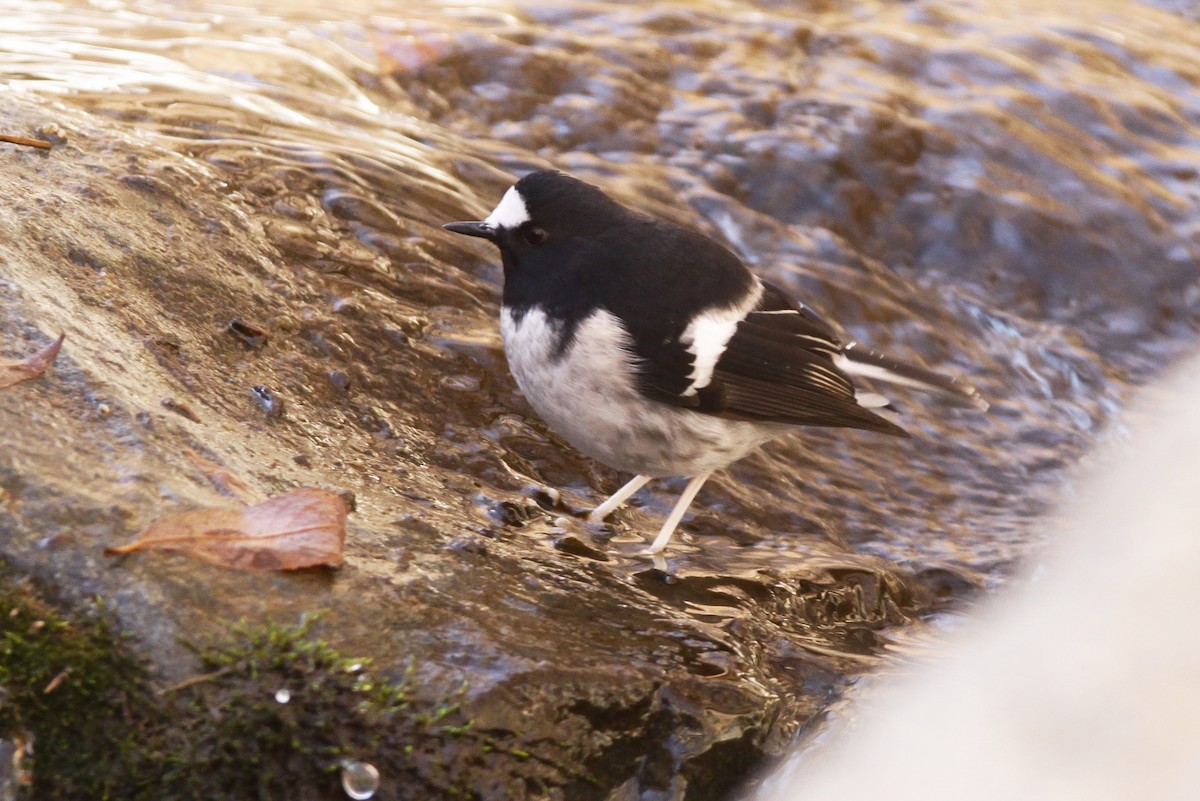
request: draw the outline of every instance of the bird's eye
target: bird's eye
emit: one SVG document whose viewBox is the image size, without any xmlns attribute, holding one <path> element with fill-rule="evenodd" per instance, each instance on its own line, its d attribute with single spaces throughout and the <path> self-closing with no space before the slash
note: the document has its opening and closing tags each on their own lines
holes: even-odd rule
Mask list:
<svg viewBox="0 0 1200 801">
<path fill-rule="evenodd" d="M 524 241 L 531 245 L 539 245 L 547 239 L 548 233 L 543 229 L 535 226 L 531 226 L 524 229 L 522 235 Z"/>
</svg>

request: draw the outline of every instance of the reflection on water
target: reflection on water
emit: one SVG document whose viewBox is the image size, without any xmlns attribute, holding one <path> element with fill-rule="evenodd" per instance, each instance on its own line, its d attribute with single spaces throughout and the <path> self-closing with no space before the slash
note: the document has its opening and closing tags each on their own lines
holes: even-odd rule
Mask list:
<svg viewBox="0 0 1200 801">
<path fill-rule="evenodd" d="M 274 331 L 271 348 L 294 347 L 300 378 L 286 408 L 313 445 L 352 452 L 326 479 L 362 494 L 419 532 L 423 509 L 457 509 L 451 498 L 470 497 L 489 527 L 506 532 L 537 565 L 520 569 L 578 571 L 580 583 L 630 586 L 709 638 L 687 646 L 696 673 L 720 676 L 733 662 L 766 665 L 780 675 L 801 665 L 813 686 L 829 687 L 879 651 L 881 632 L 952 597 L 999 582 L 1031 546 L 1031 524 L 1055 495 L 1064 470 L 1098 439 L 1131 390 L 1193 343 L 1200 311 L 1196 261 L 1200 223 L 1200 27 L 1160 3 L 977 2 L 541 3 L 374 2 L 272 4 L 270 13 L 234 3 L 130 2 L 3 3 L 0 62 L 7 93 L 40 102 L 50 123 L 57 108 L 86 112 L 147 154 L 136 163 L 106 164 L 102 143 L 68 138 L 78 159 L 185 202 L 190 187 L 221 187 L 275 248 L 264 257 L 287 267 L 327 308 L 289 315 L 264 298 L 253 316 Z M 440 231 L 441 222 L 484 214 L 516 174 L 550 164 L 599 183 L 629 205 L 702 228 L 723 239 L 763 274 L 846 326 L 850 337 L 967 377 L 995 403 L 988 417 L 899 398 L 913 442 L 842 431 L 808 431 L 765 448 L 709 482 L 662 572 L 636 555 L 681 488 L 672 482 L 646 492 L 610 536 L 588 530 L 570 514 L 611 492 L 619 477 L 568 452 L 528 410 L 506 373 L 495 327 L 499 274 L 492 253 Z M 551 594 L 514 576 L 511 594 L 480 603 L 536 610 Z M 466 558 L 496 547 L 468 532 L 452 546 Z M 531 493 L 542 485 L 564 488 L 562 499 Z M 241 279 L 215 277 L 214 298 Z"/>
</svg>

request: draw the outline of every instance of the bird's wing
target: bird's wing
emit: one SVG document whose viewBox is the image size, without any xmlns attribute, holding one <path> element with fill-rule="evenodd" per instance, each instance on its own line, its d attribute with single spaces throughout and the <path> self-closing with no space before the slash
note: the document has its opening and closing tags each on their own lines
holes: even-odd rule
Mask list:
<svg viewBox="0 0 1200 801">
<path fill-rule="evenodd" d="M 646 396 L 695 411 L 729 418 L 813 426 L 860 428 L 900 436 L 909 436 L 903 429 L 858 403 L 851 380 L 835 366 L 833 358 L 842 348 L 833 329 L 808 308 L 793 302 L 775 288 L 766 284 L 758 305 L 739 320 L 724 345 L 683 335 L 662 344 L 651 353 L 639 354 L 640 388 Z M 697 365 L 707 358 L 712 365 L 708 380 L 698 379 Z"/>
</svg>

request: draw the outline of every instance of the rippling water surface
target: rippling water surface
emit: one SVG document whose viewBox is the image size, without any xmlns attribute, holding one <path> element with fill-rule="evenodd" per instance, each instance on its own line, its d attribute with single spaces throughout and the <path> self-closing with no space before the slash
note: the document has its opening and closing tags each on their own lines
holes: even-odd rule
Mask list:
<svg viewBox="0 0 1200 801">
<path fill-rule="evenodd" d="M 252 313 L 300 336 L 308 351 L 342 364 L 363 393 L 347 401 L 294 390 L 289 407 L 313 422 L 313 441 L 343 453 L 329 474 L 380 482 L 383 495 L 468 497 L 485 525 L 508 527 L 532 549 L 556 541 L 555 558 L 599 559 L 702 622 L 757 627 L 748 598 L 769 591 L 779 612 L 764 648 L 786 651 L 822 613 L 850 603 L 861 617 L 890 621 L 888 564 L 907 571 L 936 594 L 994 583 L 1031 550 L 1034 522 L 1058 492 L 1066 469 L 1102 437 L 1132 390 L 1194 344 L 1200 310 L 1197 258 L 1200 223 L 1200 25 L 1170 3 L 1044 0 L 804 2 L 274 3 L 268 13 L 244 4 L 109 1 L 0 3 L 0 65 L 8 96 L 42 104 L 49 123 L 57 108 L 88 113 L 148 152 L 137 172 L 185 197 L 189 186 L 217 184 L 239 201 L 302 283 L 340 316 L 336 326 L 290 319 L 266 297 Z M 506 373 L 495 327 L 500 276 L 490 249 L 442 233 L 440 223 L 484 214 L 516 175 L 550 164 L 598 183 L 630 205 L 701 228 L 722 239 L 760 272 L 845 326 L 850 337 L 970 378 L 996 405 L 987 417 L 937 406 L 914 394 L 897 400 L 916 439 L 902 442 L 855 432 L 810 431 L 772 445 L 718 476 L 701 495 L 670 565 L 673 584 L 646 573 L 636 551 L 670 506 L 679 482 L 648 492 L 610 540 L 525 501 L 531 486 L 563 486 L 567 508 L 593 504 L 620 478 L 570 453 L 528 410 Z M 847 571 L 876 576 L 814 602 L 768 586 L 780 570 L 825 577 Z M 156 147 L 187 157 L 155 173 Z"/>
</svg>

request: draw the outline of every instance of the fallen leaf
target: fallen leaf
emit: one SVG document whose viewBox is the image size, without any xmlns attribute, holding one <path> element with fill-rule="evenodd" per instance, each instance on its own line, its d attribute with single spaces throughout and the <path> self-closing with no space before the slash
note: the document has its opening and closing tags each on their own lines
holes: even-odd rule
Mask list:
<svg viewBox="0 0 1200 801">
<path fill-rule="evenodd" d="M 414 71 L 447 55 L 454 49 L 455 39 L 446 33 L 426 32 L 418 35 L 399 35 L 377 43 L 376 47 L 382 73 L 405 73 Z"/>
<path fill-rule="evenodd" d="M 42 374 L 57 356 L 65 338 L 65 333 L 60 335 L 58 339 L 43 349 L 23 360 L 0 359 L 0 389 L 37 377 Z"/>
<path fill-rule="evenodd" d="M 123 554 L 144 549 L 164 549 L 220 566 L 252 571 L 289 570 L 321 565 L 335 567 L 343 564 L 346 506 L 341 496 L 327 489 L 303 488 L 242 509 L 202 509 L 168 515 L 149 526 L 130 544 L 104 550 L 107 555 Z"/>
<path fill-rule="evenodd" d="M 172 398 L 167 397 L 160 400 L 160 402 L 163 407 L 195 423 L 200 423 L 201 421 L 198 415 L 185 403 L 176 400 Z"/>
<path fill-rule="evenodd" d="M 244 501 L 257 500 L 256 494 L 246 482 L 233 472 L 189 449 L 185 448 L 183 452 L 193 465 L 203 472 L 208 479 L 217 489 L 225 494 Z"/>
<path fill-rule="evenodd" d="M 47 685 L 43 690 L 43 694 L 47 695 L 55 691 L 67 678 L 71 672 L 71 668 L 69 667 L 59 672 Z"/>
</svg>

